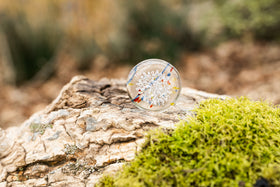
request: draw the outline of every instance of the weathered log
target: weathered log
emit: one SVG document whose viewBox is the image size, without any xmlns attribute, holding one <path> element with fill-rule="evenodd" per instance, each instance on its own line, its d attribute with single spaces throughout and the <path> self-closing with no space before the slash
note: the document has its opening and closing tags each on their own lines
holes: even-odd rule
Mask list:
<svg viewBox="0 0 280 187">
<path fill-rule="evenodd" d="M 76 76 L 61 91 L 58 97 L 44 110 L 36 113 L 32 116 L 19 127 L 13 127 L 6 130 L 0 130 L 0 187 L 7 186 L 94 186 L 104 173 L 113 173 L 119 170 L 123 164 L 132 160 L 135 156 L 136 151 L 139 151 L 144 140 L 145 133 L 150 129 L 159 128 L 174 128 L 174 125 L 183 117 L 190 115 L 190 111 L 201 101 L 208 98 L 220 98 L 224 99 L 226 96 L 211 94 L 187 88 L 183 88 L 180 96 L 177 102 L 177 107 L 171 107 L 165 111 L 161 112 L 153 112 L 140 110 L 133 105 L 127 94 L 124 80 L 113 80 L 103 79 L 99 81 L 93 81 L 81 76 Z"/>
</svg>

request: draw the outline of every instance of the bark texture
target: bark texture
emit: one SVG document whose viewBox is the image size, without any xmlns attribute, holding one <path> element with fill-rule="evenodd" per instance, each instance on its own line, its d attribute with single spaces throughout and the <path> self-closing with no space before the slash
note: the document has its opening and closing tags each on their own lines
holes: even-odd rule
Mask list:
<svg viewBox="0 0 280 187">
<path fill-rule="evenodd" d="M 140 110 L 132 104 L 127 94 L 124 80 L 113 80 L 103 79 L 99 81 L 93 81 L 81 76 L 76 76 L 61 91 L 58 97 L 44 110 L 36 113 L 20 126 L 8 128 L 7 130 L 0 130 L 0 187 L 15 186 L 94 186 L 104 173 L 113 173 L 119 170 L 123 164 L 132 160 L 144 141 L 145 134 L 148 130 L 156 128 L 174 128 L 174 124 L 187 115 L 190 115 L 190 110 L 194 108 L 201 100 L 214 97 L 223 99 L 227 96 L 221 96 L 207 93 L 187 88 L 183 88 L 180 96 L 177 102 L 177 107 L 171 107 L 163 112 L 153 112 Z"/>
</svg>

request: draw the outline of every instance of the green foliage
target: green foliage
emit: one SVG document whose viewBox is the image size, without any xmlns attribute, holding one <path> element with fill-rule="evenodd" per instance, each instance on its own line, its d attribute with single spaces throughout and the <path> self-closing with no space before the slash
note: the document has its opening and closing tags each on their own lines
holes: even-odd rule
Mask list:
<svg viewBox="0 0 280 187">
<path fill-rule="evenodd" d="M 236 1 L 232 0 L 214 0 L 218 8 L 218 13 L 223 23 L 224 28 L 226 33 L 225 34 L 229 36 L 241 36 L 245 34 L 250 34 L 257 39 L 268 40 L 280 40 L 280 36 L 279 32 L 280 26 L 280 4 L 279 0 L 240 0 Z"/>
<path fill-rule="evenodd" d="M 59 44 L 59 37 L 61 37 L 58 27 L 54 27 L 51 25 L 42 25 L 41 27 L 34 29 L 28 22 L 24 15 L 19 14 L 14 17 L 6 14 L 0 16 L 1 20 L 0 22 L 1 26 L 0 30 L 4 35 L 7 42 L 9 54 L 8 54 L 11 58 L 11 63 L 16 75 L 13 81 L 14 83 L 19 84 L 34 77 L 38 71 L 47 64 L 52 65 L 50 62 L 56 53 L 57 47 Z"/>
<path fill-rule="evenodd" d="M 176 2 L 178 3 L 177 7 L 174 7 L 174 2 L 172 3 L 160 0 L 143 0 L 141 1 L 127 1 L 128 5 L 127 7 L 128 11 L 127 36 L 127 46 L 126 57 L 132 61 L 138 61 L 142 59 L 160 57 L 171 61 L 175 61 L 182 51 L 190 51 L 199 49 L 201 47 L 202 41 L 201 33 L 194 33 L 187 19 L 189 11 L 189 2 Z"/>
<path fill-rule="evenodd" d="M 124 169 L 114 180 L 106 178 L 102 180 L 102 186 L 249 186 L 253 186 L 257 180 L 264 178 L 272 185 L 280 186 L 280 108 L 261 101 L 251 101 L 244 97 L 237 99 L 230 98 L 225 100 L 210 99 L 201 103 L 198 108 L 194 110 L 195 115 L 189 118 L 185 121 L 181 121 L 173 132 L 167 134 L 162 131 L 156 131 L 151 133 L 142 152 L 129 164 Z"/>
<path fill-rule="evenodd" d="M 252 36 L 256 39 L 269 40 L 280 40 L 279 32 L 280 28 L 280 5 L 279 0 L 204 0 L 197 1 L 191 0 L 184 1 L 148 0 L 136 1 L 126 0 L 113 2 L 99 0 L 95 1 L 89 0 L 68 2 L 50 0 L 34 1 L 10 2 L 0 1 L 0 35 L 7 41 L 7 45 L 0 44 L 5 49 L 1 50 L 10 62 L 15 75 L 11 81 L 20 84 L 41 74 L 43 81 L 54 73 L 55 61 L 57 54 L 66 54 L 74 58 L 77 66 L 83 70 L 89 68 L 94 58 L 99 55 L 107 57 L 111 63 L 120 62 L 129 62 L 134 64 L 148 58 L 160 58 L 175 62 L 188 51 L 200 50 L 204 47 L 212 47 L 222 41 L 237 37 Z"/>
</svg>

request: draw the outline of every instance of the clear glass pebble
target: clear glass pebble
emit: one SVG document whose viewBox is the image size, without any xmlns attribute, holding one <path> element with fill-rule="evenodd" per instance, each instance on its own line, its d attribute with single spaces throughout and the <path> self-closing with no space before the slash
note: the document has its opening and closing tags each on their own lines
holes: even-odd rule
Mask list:
<svg viewBox="0 0 280 187">
<path fill-rule="evenodd" d="M 136 65 L 130 72 L 128 76 L 127 87 L 128 93 L 131 100 L 135 105 L 141 109 L 156 111 L 164 110 L 170 106 L 174 105 L 180 93 L 181 89 L 181 85 L 179 73 L 175 67 L 169 63 L 163 60 L 157 59 L 149 59 L 141 62 Z"/>
</svg>

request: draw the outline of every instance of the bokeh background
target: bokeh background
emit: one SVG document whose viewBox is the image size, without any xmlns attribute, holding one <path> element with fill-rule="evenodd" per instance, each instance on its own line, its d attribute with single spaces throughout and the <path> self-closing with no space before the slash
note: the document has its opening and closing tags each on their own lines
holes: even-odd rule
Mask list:
<svg viewBox="0 0 280 187">
<path fill-rule="evenodd" d="M 182 78 L 183 85 L 209 92 L 234 96 L 245 95 L 253 99 L 266 99 L 276 104 L 280 104 L 280 0 L 143 0 L 139 1 L 123 0 L 42 0 L 38 1 L 30 0 L 22 0 L 6 1 L 0 0 L 0 127 L 4 128 L 15 125 L 19 125 L 33 113 L 42 109 L 56 97 L 63 85 L 70 81 L 73 76 L 81 74 L 95 80 L 105 77 L 110 78 L 126 78 L 132 66 L 147 58 L 159 58 L 169 61 L 177 67 Z"/>
</svg>

